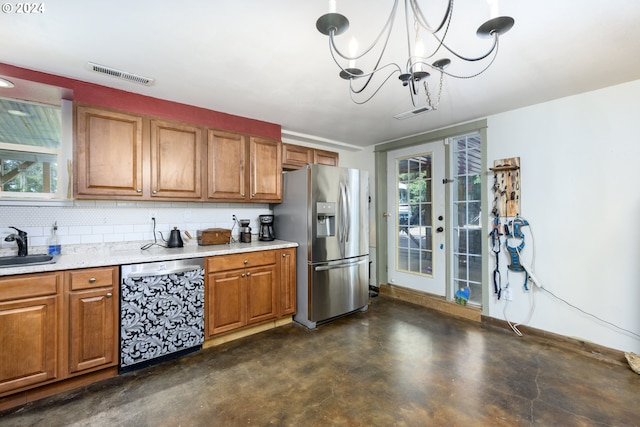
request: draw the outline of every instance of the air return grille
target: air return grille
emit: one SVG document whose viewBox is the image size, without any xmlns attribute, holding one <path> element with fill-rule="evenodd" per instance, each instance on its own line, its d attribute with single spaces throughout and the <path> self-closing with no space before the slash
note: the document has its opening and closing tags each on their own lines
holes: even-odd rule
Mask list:
<svg viewBox="0 0 640 427">
<path fill-rule="evenodd" d="M 87 62 L 87 67 L 89 70 L 107 75 L 117 78 L 133 82 L 147 86 L 150 86 L 154 84 L 154 79 L 152 78 L 146 77 L 109 67 L 90 62 Z"/>
<path fill-rule="evenodd" d="M 394 116 L 395 119 L 401 120 L 430 111 L 432 108 L 429 106 L 422 106 L 424 107 L 419 107 L 413 110 L 408 111 L 403 113 L 400 113 Z"/>
</svg>

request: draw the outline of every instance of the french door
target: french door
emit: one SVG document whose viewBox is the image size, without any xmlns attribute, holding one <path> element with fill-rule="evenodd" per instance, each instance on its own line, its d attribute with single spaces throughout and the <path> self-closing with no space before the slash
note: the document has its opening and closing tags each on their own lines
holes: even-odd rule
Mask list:
<svg viewBox="0 0 640 427">
<path fill-rule="evenodd" d="M 388 256 L 388 282 L 440 296 L 446 296 L 446 245 L 445 220 L 446 216 L 445 189 L 443 183 L 445 171 L 445 153 L 443 141 L 438 141 L 387 152 L 387 208 Z"/>
</svg>

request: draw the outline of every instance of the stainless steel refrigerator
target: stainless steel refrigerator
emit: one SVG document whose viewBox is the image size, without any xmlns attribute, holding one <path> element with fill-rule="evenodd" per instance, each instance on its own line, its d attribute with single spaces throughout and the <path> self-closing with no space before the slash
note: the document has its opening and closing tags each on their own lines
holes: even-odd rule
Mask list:
<svg viewBox="0 0 640 427">
<path fill-rule="evenodd" d="M 368 171 L 320 165 L 310 165 L 305 168 L 284 174 L 283 191 L 283 202 L 274 207 L 274 227 L 277 238 L 299 243 L 297 254 L 297 310 L 293 320 L 310 328 L 315 328 L 317 324 L 354 311 L 368 309 L 369 287 L 369 192 Z"/>
</svg>

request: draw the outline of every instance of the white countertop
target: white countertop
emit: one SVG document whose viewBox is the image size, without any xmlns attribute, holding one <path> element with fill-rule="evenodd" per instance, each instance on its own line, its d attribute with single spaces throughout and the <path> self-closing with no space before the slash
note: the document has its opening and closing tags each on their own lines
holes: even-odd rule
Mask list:
<svg viewBox="0 0 640 427">
<path fill-rule="evenodd" d="M 167 248 L 154 246 L 146 250 L 139 249 L 147 242 L 136 242 L 108 245 L 76 245 L 72 247 L 62 247 L 62 253 L 54 264 L 33 265 L 5 268 L 0 268 L 0 276 L 75 269 L 93 267 L 132 264 L 204 257 L 258 251 L 297 247 L 298 243 L 279 240 L 272 241 L 253 241 L 249 243 L 234 243 L 218 245 L 200 246 L 196 244 L 188 244 L 181 248 Z M 38 248 L 29 248 L 29 253 L 45 253 L 44 248 L 38 252 Z"/>
</svg>

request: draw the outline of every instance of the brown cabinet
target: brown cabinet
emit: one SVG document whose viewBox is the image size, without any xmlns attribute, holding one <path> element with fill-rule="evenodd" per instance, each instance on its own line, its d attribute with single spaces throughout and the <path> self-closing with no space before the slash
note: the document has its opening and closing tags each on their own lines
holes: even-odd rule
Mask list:
<svg viewBox="0 0 640 427">
<path fill-rule="evenodd" d="M 118 319 L 119 267 L 102 267 L 79 270 L 0 277 L 0 396 L 26 391 L 39 386 L 71 378 L 77 375 L 117 366 L 118 338 Z"/>
<path fill-rule="evenodd" d="M 209 337 L 281 317 L 295 313 L 295 250 L 273 250 L 209 257 L 206 262 L 207 276 L 205 299 L 205 335 Z M 283 272 L 288 275 L 285 279 L 281 276 Z M 285 289 L 288 295 L 282 295 Z M 293 262 L 293 272 L 290 266 Z"/>
<path fill-rule="evenodd" d="M 273 250 L 211 257 L 207 259 L 208 280 L 205 297 L 206 310 L 205 335 L 210 336 L 234 330 L 255 323 L 276 318 L 278 313 L 279 276 L 277 266 L 277 260 L 278 251 Z"/>
<path fill-rule="evenodd" d="M 118 337 L 118 322 L 119 280 L 118 267 L 103 267 L 69 271 L 65 273 L 66 283 L 65 290 L 68 300 L 68 333 L 69 349 L 68 374 L 74 374 L 117 365 Z"/>
<path fill-rule="evenodd" d="M 197 200 L 202 198 L 202 175 L 203 149 L 202 128 L 178 122 L 150 119 L 146 117 L 89 106 L 78 106 L 76 110 L 77 127 L 74 164 L 76 169 L 74 190 L 76 198 L 107 198 L 145 200 L 162 199 Z"/>
<path fill-rule="evenodd" d="M 335 152 L 320 150 L 293 144 L 283 143 L 282 145 L 283 157 L 283 163 L 282 165 L 284 170 L 294 170 L 299 169 L 309 164 L 321 164 L 325 165 L 338 166 L 339 160 L 339 154 Z"/>
<path fill-rule="evenodd" d="M 339 161 L 339 157 L 338 153 L 334 152 L 327 151 L 321 150 L 314 150 L 314 164 L 317 164 L 333 166 L 338 166 Z"/>
<path fill-rule="evenodd" d="M 86 106 L 78 106 L 76 112 L 76 124 L 77 128 L 74 165 L 76 169 L 74 190 L 77 197 L 90 196 L 128 197 L 142 198 L 143 191 L 143 117 Z"/>
<path fill-rule="evenodd" d="M 280 249 L 281 256 L 280 271 L 280 316 L 291 315 L 295 314 L 296 310 L 296 248 Z"/>
<path fill-rule="evenodd" d="M 62 273 L 44 273 L 16 276 L 0 277 L 0 396 L 5 395 L 17 390 L 39 385 L 60 378 L 62 374 L 60 368 L 62 357 L 61 345 L 62 305 L 60 298 L 62 279 Z"/>
<path fill-rule="evenodd" d="M 277 202 L 282 200 L 282 150 L 280 141 L 234 133 L 215 130 L 209 130 L 207 147 L 208 151 L 208 183 L 207 198 L 218 201 L 241 202 Z"/>
<path fill-rule="evenodd" d="M 193 199 L 199 199 L 202 195 L 202 178 L 203 146 L 202 131 L 200 127 L 175 122 L 156 120 L 151 120 L 151 154 L 150 158 L 151 174 L 151 196 L 156 197 L 178 199 L 182 198 Z"/>
</svg>

